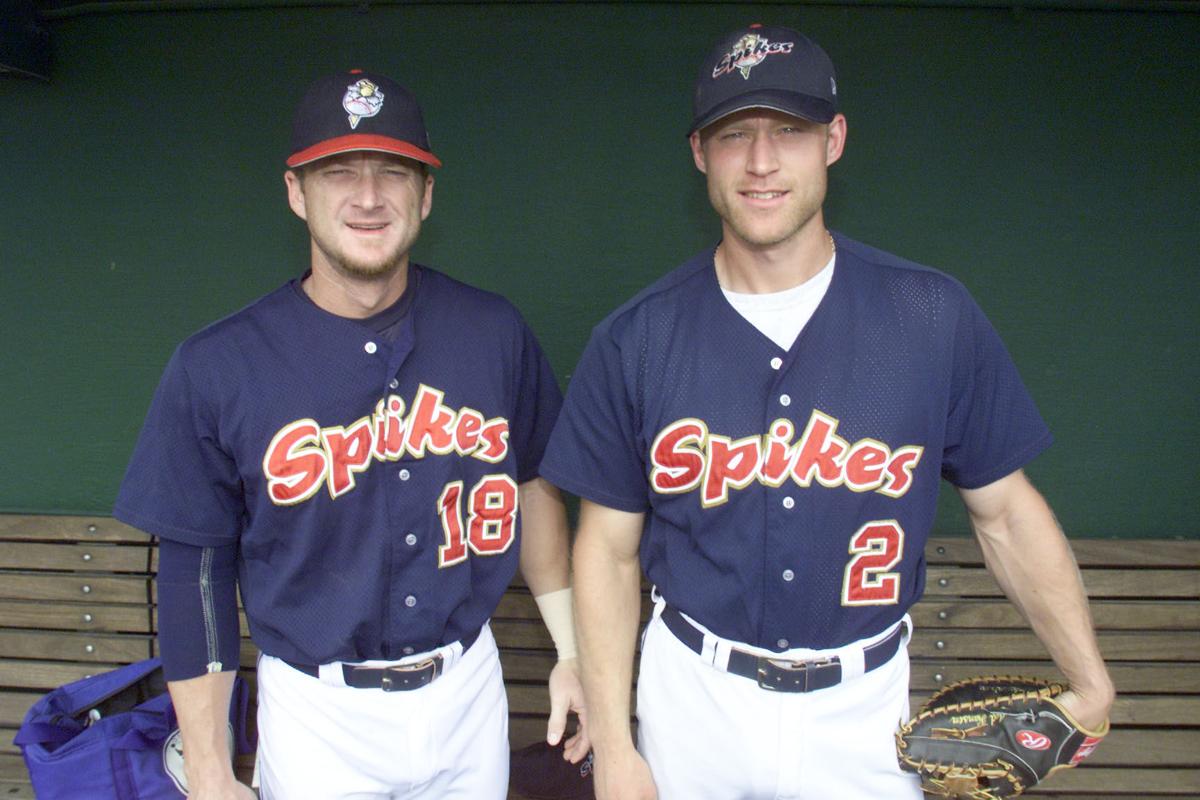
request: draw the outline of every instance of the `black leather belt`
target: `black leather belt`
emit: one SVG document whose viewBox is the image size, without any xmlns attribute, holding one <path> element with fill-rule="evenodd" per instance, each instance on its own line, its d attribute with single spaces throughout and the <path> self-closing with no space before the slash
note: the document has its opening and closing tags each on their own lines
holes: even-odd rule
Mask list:
<svg viewBox="0 0 1200 800">
<path fill-rule="evenodd" d="M 790 661 L 762 656 L 731 648 L 726 671 L 756 681 L 762 688 L 774 691 L 797 693 L 814 691 L 834 686 L 842 682 L 842 668 L 838 657 L 801 661 Z M 687 620 L 673 607 L 666 605 L 660 616 L 673 635 L 697 654 L 703 654 L 704 634 Z M 864 648 L 864 672 L 869 672 L 890 660 L 897 652 L 907 623 L 902 623 L 887 637 Z"/>
<path fill-rule="evenodd" d="M 385 667 L 366 667 L 349 664 L 342 664 L 343 677 L 347 686 L 355 688 L 374 689 L 381 689 L 386 692 L 414 690 L 430 684 L 443 673 L 444 658 L 441 654 L 437 654 L 416 663 Z M 298 664 L 284 661 L 291 667 L 314 678 L 319 677 L 319 665 Z M 463 654 L 473 645 L 481 632 L 477 629 L 460 640 Z"/>
</svg>

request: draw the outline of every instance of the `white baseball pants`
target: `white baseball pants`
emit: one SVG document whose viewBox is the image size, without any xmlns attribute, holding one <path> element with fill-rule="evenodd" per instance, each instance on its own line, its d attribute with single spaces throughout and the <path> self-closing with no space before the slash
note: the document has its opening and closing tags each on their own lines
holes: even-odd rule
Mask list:
<svg viewBox="0 0 1200 800">
<path fill-rule="evenodd" d="M 900 722 L 907 719 L 909 665 L 905 638 L 896 655 L 888 663 L 833 687 L 806 693 L 782 693 L 763 689 L 753 680 L 719 670 L 678 640 L 665 626 L 657 609 L 645 633 L 637 688 L 638 748 L 648 763 L 662 800 L 922 800 L 918 777 L 899 770 L 894 735 Z M 820 657 L 837 651 L 819 651 L 807 657 Z"/>
<path fill-rule="evenodd" d="M 458 643 L 436 651 L 446 658 L 444 673 L 428 685 L 409 692 L 346 687 L 339 667 L 322 666 L 320 679 L 298 672 L 281 660 L 263 655 L 258 666 L 259 781 L 262 800 L 504 800 L 507 793 L 509 759 L 507 702 L 496 645 L 487 625 L 465 655 Z M 420 654 L 403 661 L 418 661 L 430 654 Z"/>
</svg>

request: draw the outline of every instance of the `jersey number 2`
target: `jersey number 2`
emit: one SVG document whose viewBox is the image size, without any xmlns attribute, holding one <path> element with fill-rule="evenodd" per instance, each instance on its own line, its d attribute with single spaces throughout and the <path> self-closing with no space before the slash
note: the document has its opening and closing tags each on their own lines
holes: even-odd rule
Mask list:
<svg viewBox="0 0 1200 800">
<path fill-rule="evenodd" d="M 848 606 L 896 604 L 899 600 L 900 588 L 900 574 L 891 570 L 901 561 L 903 553 L 904 532 L 896 520 L 882 520 L 866 523 L 851 537 L 849 551 L 853 556 L 847 564 L 844 577 L 842 596 L 842 604 Z"/>
<path fill-rule="evenodd" d="M 438 501 L 438 510 L 446 542 L 439 549 L 439 568 L 451 566 L 466 560 L 468 547 L 478 555 L 492 555 L 505 552 L 512 544 L 518 505 L 517 486 L 510 476 L 502 474 L 484 476 L 471 490 L 468 499 L 468 514 L 464 525 L 461 506 L 464 485 L 462 481 L 454 481 L 446 485 Z"/>
</svg>

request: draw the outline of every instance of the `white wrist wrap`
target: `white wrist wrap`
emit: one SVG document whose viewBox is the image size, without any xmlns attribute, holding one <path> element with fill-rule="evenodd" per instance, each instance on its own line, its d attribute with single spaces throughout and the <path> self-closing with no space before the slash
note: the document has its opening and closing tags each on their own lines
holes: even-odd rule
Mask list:
<svg viewBox="0 0 1200 800">
<path fill-rule="evenodd" d="M 577 652 L 573 614 L 573 600 L 572 589 L 568 587 L 563 589 L 546 593 L 534 598 L 545 625 L 554 642 L 559 661 L 577 657 Z"/>
</svg>

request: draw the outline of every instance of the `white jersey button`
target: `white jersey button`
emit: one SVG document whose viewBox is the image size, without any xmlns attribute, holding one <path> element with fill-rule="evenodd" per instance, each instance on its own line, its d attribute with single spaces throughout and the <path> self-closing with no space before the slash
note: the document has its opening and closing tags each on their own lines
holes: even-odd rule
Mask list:
<svg viewBox="0 0 1200 800">
<path fill-rule="evenodd" d="M 786 639 L 780 638 L 782 639 L 777 640 L 777 649 L 784 650 L 788 649 L 789 645 L 789 641 Z"/>
<path fill-rule="evenodd" d="M 373 354 L 377 352 L 377 347 L 376 343 L 372 342 L 367 342 L 364 346 L 365 352 L 369 354 Z"/>
<path fill-rule="evenodd" d="M 786 394 L 782 394 L 779 399 L 780 404 L 786 407 L 791 404 L 791 400 L 790 395 Z"/>
<path fill-rule="evenodd" d="M 793 581 L 795 577 L 794 571 L 790 569 L 785 569 L 782 574 L 783 581 L 789 582 Z"/>
<path fill-rule="evenodd" d="M 791 510 L 795 505 L 795 501 L 792 497 L 788 496 L 783 498 L 782 502 L 783 508 Z"/>
<path fill-rule="evenodd" d="M 407 607 L 411 608 L 415 606 L 417 602 L 416 596 L 410 595 L 405 598 L 404 602 Z"/>
<path fill-rule="evenodd" d="M 416 545 L 417 541 L 417 536 L 412 533 L 408 533 L 405 538 L 405 543 L 410 546 Z"/>
<path fill-rule="evenodd" d="M 779 357 L 775 357 L 771 359 L 770 364 L 771 368 L 775 370 L 779 370 L 782 365 L 782 359 Z"/>
<path fill-rule="evenodd" d="M 405 655 L 411 655 L 415 652 L 414 648 L 410 646 L 407 646 L 402 649 L 402 653 Z"/>
<path fill-rule="evenodd" d="M 393 378 L 389 383 L 389 388 L 393 389 L 397 389 L 399 385 L 398 380 Z"/>
<path fill-rule="evenodd" d="M 401 469 L 398 474 L 399 479 L 402 481 L 406 481 L 410 479 L 411 475 L 410 471 L 407 469 Z"/>
</svg>

